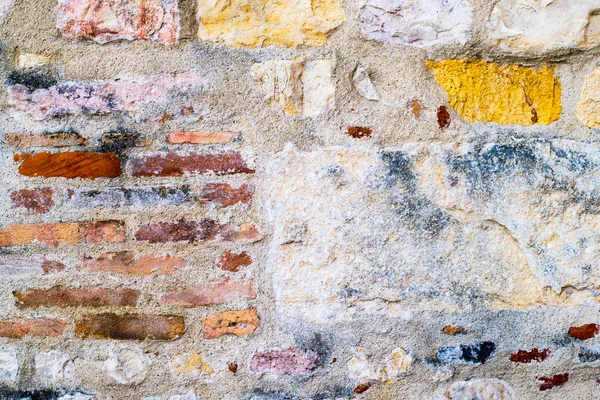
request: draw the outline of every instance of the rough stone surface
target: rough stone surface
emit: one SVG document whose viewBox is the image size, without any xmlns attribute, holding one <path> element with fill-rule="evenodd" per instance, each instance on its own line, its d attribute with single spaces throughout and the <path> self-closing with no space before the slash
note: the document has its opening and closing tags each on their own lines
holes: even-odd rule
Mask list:
<svg viewBox="0 0 600 400">
<path fill-rule="evenodd" d="M 408 0 L 366 0 L 361 5 L 358 17 L 361 25 L 361 30 L 368 39 L 418 47 L 424 47 L 436 45 L 458 44 L 463 45 L 469 41 L 472 22 L 472 8 L 469 2 L 465 0 L 422 0 L 418 1 Z"/>
<path fill-rule="evenodd" d="M 119 346 L 111 348 L 107 358 L 103 363 L 102 367 L 106 373 L 108 375 L 117 382 L 123 384 L 132 384 L 137 385 L 142 383 L 145 379 L 147 375 L 149 367 L 151 363 L 149 358 L 137 347 Z"/>
<path fill-rule="evenodd" d="M 377 101 L 380 99 L 376 89 L 373 84 L 369 76 L 367 69 L 360 65 L 358 65 L 355 70 L 353 76 L 353 83 L 355 88 L 360 95 L 368 100 Z"/>
<path fill-rule="evenodd" d="M 74 385 L 75 379 L 75 371 L 74 362 L 68 354 L 55 350 L 51 350 L 49 351 L 41 352 L 35 355 L 35 365 L 36 377 L 44 386 L 53 387 L 61 387 Z"/>
<path fill-rule="evenodd" d="M 475 399 L 488 400 L 511 400 L 516 399 L 510 386 L 504 381 L 496 379 L 473 379 L 468 381 L 458 382 L 453 385 L 449 393 L 449 398 L 453 400 L 471 400 Z"/>
<path fill-rule="evenodd" d="M 595 68 L 593 72 L 586 78 L 578 104 L 577 111 L 577 117 L 582 123 L 590 127 L 595 128 L 600 127 L 600 114 L 599 110 L 600 98 L 600 69 Z"/>
<path fill-rule="evenodd" d="M 5 385 L 12 386 L 17 383 L 17 380 L 19 372 L 19 361 L 16 353 L 13 349 L 4 347 L 6 348 L 0 348 L 0 382 Z"/>
</svg>

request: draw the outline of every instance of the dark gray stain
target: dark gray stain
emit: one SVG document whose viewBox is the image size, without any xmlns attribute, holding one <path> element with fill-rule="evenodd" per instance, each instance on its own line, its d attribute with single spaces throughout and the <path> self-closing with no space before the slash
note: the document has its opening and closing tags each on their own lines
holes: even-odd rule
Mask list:
<svg viewBox="0 0 600 400">
<path fill-rule="evenodd" d="M 457 361 L 475 364 L 482 364 L 495 354 L 496 344 L 489 341 L 482 342 L 468 345 L 463 345 L 447 347 L 439 347 L 437 354 L 437 358 L 443 362 L 450 363 Z"/>
<path fill-rule="evenodd" d="M 22 85 L 33 91 L 37 89 L 47 89 L 57 84 L 57 80 L 53 77 L 52 77 L 39 71 L 30 71 L 11 71 L 8 75 L 6 79 L 6 84 L 10 86 L 15 85 Z"/>
<path fill-rule="evenodd" d="M 73 392 L 61 390 L 19 390 L 8 388 L 0 388 L 0 399 L 5 400 L 56 400 L 68 394 L 73 394 Z"/>
</svg>

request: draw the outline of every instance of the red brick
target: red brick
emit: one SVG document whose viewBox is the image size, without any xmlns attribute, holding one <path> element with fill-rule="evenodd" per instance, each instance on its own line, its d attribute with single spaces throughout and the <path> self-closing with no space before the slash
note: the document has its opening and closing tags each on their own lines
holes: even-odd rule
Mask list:
<svg viewBox="0 0 600 400">
<path fill-rule="evenodd" d="M 236 254 L 229 251 L 226 251 L 221 255 L 217 261 L 217 267 L 223 270 L 231 272 L 237 272 L 242 269 L 252 264 L 252 260 L 248 253 L 244 252 Z"/>
<path fill-rule="evenodd" d="M 172 144 L 220 144 L 232 142 L 233 139 L 241 134 L 234 132 L 209 132 L 199 131 L 197 132 L 171 132 L 168 136 L 168 142 Z"/>
<path fill-rule="evenodd" d="M 53 190 L 50 188 L 43 188 L 39 189 L 24 189 L 11 191 L 10 196 L 13 206 L 13 208 L 24 208 L 33 214 L 43 214 L 49 212 L 54 205 L 53 198 Z"/>
<path fill-rule="evenodd" d="M 6 229 L 0 230 L 0 247 L 18 246 L 32 244 L 38 242 L 50 246 L 57 246 L 63 244 L 68 244 L 87 243 L 91 244 L 106 243 L 119 243 L 125 241 L 125 236 L 124 223 L 120 221 L 101 221 L 97 222 L 68 222 L 41 224 L 11 224 Z"/>
<path fill-rule="evenodd" d="M 549 390 L 553 388 L 563 386 L 568 380 L 569 376 L 568 372 L 564 374 L 558 374 L 551 377 L 536 377 L 542 383 L 539 388 L 540 391 L 544 391 Z"/>
<path fill-rule="evenodd" d="M 110 178 L 118 177 L 121 173 L 119 157 L 113 153 L 77 152 L 69 152 L 54 154 L 47 152 L 41 152 L 33 155 L 25 154 L 17 154 L 13 157 L 15 162 L 23 161 L 18 168 L 19 174 L 30 177 L 43 177 L 47 178 L 56 177 L 63 177 L 69 179 L 78 178 L 93 179 L 105 177 Z"/>
<path fill-rule="evenodd" d="M 519 350 L 518 352 L 511 354 L 510 359 L 512 362 L 519 363 L 529 363 L 534 361 L 541 362 L 545 360 L 550 354 L 550 349 L 545 349 L 539 350 L 536 348 L 534 348 L 529 351 Z"/>
<path fill-rule="evenodd" d="M 437 111 L 437 116 L 438 124 L 441 129 L 444 129 L 450 125 L 451 119 L 450 115 L 446 107 L 444 106 L 440 106 Z"/>
<path fill-rule="evenodd" d="M 54 318 L 36 318 L 34 319 L 22 319 L 0 320 L 0 337 L 16 339 L 20 339 L 26 336 L 39 337 L 57 337 L 62 335 L 67 323 L 66 321 Z"/>
<path fill-rule="evenodd" d="M 600 331 L 600 325 L 592 323 L 576 327 L 571 327 L 568 332 L 569 336 L 579 340 L 587 340 L 595 337 Z"/>
<path fill-rule="evenodd" d="M 93 307 L 116 306 L 136 306 L 140 295 L 138 290 L 126 288 L 122 289 L 89 287 L 85 288 L 70 288 L 54 287 L 49 289 L 32 289 L 22 292 L 16 291 L 12 293 L 16 299 L 17 306 L 21 308 L 34 308 L 42 306 L 69 307 Z"/>
<path fill-rule="evenodd" d="M 366 127 L 354 126 L 349 126 L 347 132 L 348 135 L 354 138 L 358 138 L 358 139 L 366 137 L 371 137 L 372 133 L 372 129 Z"/>
<path fill-rule="evenodd" d="M 204 325 L 204 338 L 209 339 L 215 339 L 227 334 L 231 334 L 237 336 L 242 336 L 252 334 L 259 326 L 259 321 L 256 309 L 246 309 L 248 310 L 232 311 L 227 311 L 217 314 L 211 314 L 206 317 L 201 319 Z"/>
<path fill-rule="evenodd" d="M 292 375 L 306 374 L 317 368 L 318 364 L 318 354 L 310 350 L 292 348 L 284 350 L 274 350 L 256 353 L 252 358 L 249 365 L 250 370 L 257 373 L 269 372 L 275 375 L 281 375 L 285 374 Z"/>
<path fill-rule="evenodd" d="M 41 147 L 58 147 L 87 146 L 88 141 L 75 133 L 53 133 L 51 134 L 7 134 L 6 139 L 7 146 L 22 148 Z"/>
<path fill-rule="evenodd" d="M 136 258 L 133 252 L 125 251 L 121 252 L 105 253 L 96 259 L 88 257 L 84 259 L 82 269 L 94 272 L 108 272 L 128 274 L 152 275 L 155 274 L 169 274 L 183 268 L 186 264 L 186 259 L 166 254 L 147 254 Z"/>
<path fill-rule="evenodd" d="M 194 221 L 163 222 L 159 223 L 144 225 L 136 232 L 136 239 L 140 241 L 148 241 L 152 243 L 177 242 L 185 241 L 189 242 L 220 241 L 257 240 L 261 237 L 256 227 L 250 223 L 246 223 L 236 227 L 226 224 L 222 225 L 213 220 L 207 219 L 198 222 Z"/>
<path fill-rule="evenodd" d="M 142 156 L 131 160 L 131 167 L 132 175 L 138 177 L 146 177 L 157 176 L 164 177 L 181 176 L 186 173 L 196 173 L 200 174 L 212 171 L 218 174 L 253 173 L 255 171 L 249 168 L 239 152 L 229 151 L 228 152 L 212 153 L 193 153 L 184 155 L 173 152 Z"/>
<path fill-rule="evenodd" d="M 80 38 L 91 39 L 99 43 L 104 43 L 117 40 L 145 40 L 167 45 L 171 45 L 177 43 L 179 31 L 179 15 L 178 2 L 174 0 L 150 0 L 140 1 L 130 0 L 110 1 L 88 0 L 60 0 L 57 15 L 57 27 L 65 38 Z"/>
<path fill-rule="evenodd" d="M 160 300 L 160 305 L 176 305 L 186 307 L 193 307 L 227 303 L 240 298 L 255 298 L 256 294 L 251 285 L 247 284 L 243 284 L 227 279 L 220 282 L 207 284 L 200 286 L 185 288 L 172 291 L 164 295 Z"/>
<path fill-rule="evenodd" d="M 112 313 L 106 313 L 104 314 L 94 314 L 84 316 L 75 322 L 75 330 L 77 337 L 85 339 L 89 338 L 106 339 L 131 340 L 169 340 L 176 339 L 183 335 L 185 331 L 184 319 L 180 316 L 174 315 L 161 315 L 129 314 L 119 315 Z"/>
<path fill-rule="evenodd" d="M 250 204 L 254 191 L 254 185 L 250 183 L 244 183 L 237 189 L 232 188 L 231 185 L 223 183 L 210 183 L 205 185 L 200 189 L 200 193 L 199 195 L 201 203 L 216 203 L 225 206 L 231 206 L 240 203 Z"/>
</svg>

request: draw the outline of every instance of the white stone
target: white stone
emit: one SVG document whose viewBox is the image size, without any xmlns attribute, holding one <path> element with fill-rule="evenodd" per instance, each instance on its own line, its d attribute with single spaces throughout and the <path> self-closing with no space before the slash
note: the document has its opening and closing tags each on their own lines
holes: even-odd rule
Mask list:
<svg viewBox="0 0 600 400">
<path fill-rule="evenodd" d="M 68 386 L 74 384 L 75 378 L 74 362 L 68 354 L 55 350 L 49 350 L 51 351 L 41 352 L 35 355 L 35 365 L 36 377 L 45 387 L 53 387 Z"/>
<path fill-rule="evenodd" d="M 449 398 L 452 400 L 471 400 L 475 399 L 482 400 L 513 400 L 515 397 L 512 388 L 505 381 L 497 379 L 470 379 L 472 380 L 458 382 L 453 385 L 449 393 Z"/>
<path fill-rule="evenodd" d="M 355 348 L 353 352 L 353 356 L 347 365 L 350 377 L 358 382 L 378 380 L 383 381 L 393 380 L 403 373 L 408 372 L 414 360 L 403 348 L 396 348 L 388 355 L 387 359 L 378 363 L 370 361 L 364 349 L 360 348 Z"/>
<path fill-rule="evenodd" d="M 0 348 L 0 383 L 5 384 L 11 386 L 16 384 L 18 379 L 19 367 L 19 363 L 17 355 L 14 349 L 8 348 Z"/>
<path fill-rule="evenodd" d="M 335 102 L 335 84 L 332 79 L 333 65 L 333 60 L 321 60 L 304 62 L 297 60 L 270 60 L 266 62 L 254 64 L 251 69 L 252 76 L 258 84 L 264 99 L 273 107 L 282 111 L 287 114 L 299 114 L 305 117 L 314 117 L 333 107 Z"/>
<path fill-rule="evenodd" d="M 18 66 L 20 69 L 37 68 L 41 67 L 50 63 L 50 58 L 46 56 L 40 54 L 26 53 L 19 53 L 18 58 Z"/>
<path fill-rule="evenodd" d="M 466 44 L 470 38 L 470 32 L 473 18 L 471 4 L 466 0 L 367 0 L 360 6 L 358 18 L 361 24 L 361 30 L 367 38 L 373 40 L 417 47 L 423 47 L 448 44 Z"/>
<path fill-rule="evenodd" d="M 11 10 L 14 5 L 16 0 L 0 0 L 0 24 L 3 23 L 10 13 Z"/>
<path fill-rule="evenodd" d="M 407 353 L 403 348 L 396 348 L 390 353 L 386 362 L 386 366 L 385 368 L 387 376 L 387 379 L 393 379 L 404 373 L 409 371 L 415 359 Z"/>
<path fill-rule="evenodd" d="M 489 36 L 501 47 L 512 52 L 523 53 L 545 53 L 563 49 L 579 48 L 586 49 L 597 47 L 600 43 L 600 0 L 587 0 L 583 1 L 567 0 L 500 0 L 494 7 L 490 16 L 489 27 Z"/>
<path fill-rule="evenodd" d="M 79 393 L 74 393 L 76 394 L 68 394 L 60 397 L 56 400 L 97 400 L 97 398 L 95 395 L 91 395 Z"/>
<path fill-rule="evenodd" d="M 103 367 L 108 375 L 121 384 L 140 384 L 145 380 L 151 361 L 142 351 L 139 347 L 135 347 L 118 346 L 110 349 L 109 357 L 103 362 Z"/>
<path fill-rule="evenodd" d="M 376 89 L 373 84 L 370 78 L 367 70 L 362 66 L 358 65 L 355 70 L 353 76 L 353 80 L 354 86 L 358 93 L 363 97 L 369 100 L 376 101 L 380 99 Z"/>
<path fill-rule="evenodd" d="M 187 394 L 179 395 L 173 395 L 168 398 L 168 400 L 198 400 L 198 398 L 193 390 L 190 390 Z"/>
</svg>

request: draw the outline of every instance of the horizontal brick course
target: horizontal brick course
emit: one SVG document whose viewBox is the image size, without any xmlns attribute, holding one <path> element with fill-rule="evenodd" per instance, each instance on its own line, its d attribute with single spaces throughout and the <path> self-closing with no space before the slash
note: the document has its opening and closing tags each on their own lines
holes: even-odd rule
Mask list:
<svg viewBox="0 0 600 400">
<path fill-rule="evenodd" d="M 102 314 L 94 314 L 86 315 L 75 322 L 75 331 L 78 338 L 87 339 L 91 338 L 102 339 L 133 340 L 171 340 L 176 339 L 183 335 L 185 331 L 185 326 L 183 317 L 175 315 L 158 315 L 136 314 L 127 314 L 119 315 L 112 313 L 106 313 Z"/>
<path fill-rule="evenodd" d="M 170 186 L 124 187 L 115 187 L 91 189 L 85 188 L 70 189 L 67 194 L 67 204 L 73 207 L 82 208 L 95 208 L 99 207 L 108 208 L 131 207 L 140 207 L 154 205 L 179 205 L 190 201 L 191 195 L 189 185 Z"/>
<path fill-rule="evenodd" d="M 26 336 L 39 337 L 57 337 L 62 335 L 67 324 L 67 322 L 63 320 L 55 318 L 34 318 L 30 319 L 22 319 L 0 320 L 0 337 L 16 339 L 20 339 Z"/>
<path fill-rule="evenodd" d="M 260 239 L 260 234 L 255 226 L 249 222 L 236 227 L 226 224 L 222 225 L 213 220 L 207 219 L 199 221 L 189 221 L 181 220 L 177 222 L 163 222 L 145 225 L 139 228 L 136 234 L 136 239 L 140 241 L 148 241 L 152 243 L 177 242 L 187 241 L 191 243 L 195 242 L 216 241 L 255 240 Z"/>
<path fill-rule="evenodd" d="M 89 287 L 83 288 L 69 288 L 55 287 L 48 289 L 29 289 L 23 292 L 17 291 L 13 292 L 18 307 L 23 308 L 33 308 L 45 306 L 52 307 L 94 307 L 117 306 L 136 306 L 141 293 L 137 290 L 125 288 L 124 289 L 104 288 Z"/>
<path fill-rule="evenodd" d="M 132 175 L 136 177 L 166 177 L 181 176 L 186 173 L 197 174 L 201 174 L 209 172 L 213 172 L 220 175 L 242 173 L 254 173 L 253 169 L 249 168 L 239 152 L 229 151 L 228 152 L 212 153 L 202 153 L 180 154 L 174 152 L 170 152 L 151 155 L 138 156 L 130 161 Z"/>
<path fill-rule="evenodd" d="M 75 133 L 63 133 L 41 134 L 32 134 L 19 133 L 15 134 L 7 134 L 6 139 L 7 146 L 22 148 L 43 147 L 54 147 L 58 148 L 63 147 L 80 146 L 84 146 L 88 145 L 88 141 Z"/>
<path fill-rule="evenodd" d="M 36 254 L 28 256 L 24 255 L 5 255 L 0 258 L 0 276 L 9 277 L 39 276 L 61 272 L 66 268 L 65 264 L 57 260 L 49 259 L 45 256 Z"/>
<path fill-rule="evenodd" d="M 116 154 L 112 153 L 76 152 L 70 152 L 53 154 L 48 152 L 41 152 L 33 155 L 25 154 L 17 154 L 13 157 L 15 162 L 21 162 L 18 169 L 19 174 L 30 177 L 42 177 L 46 178 L 61 177 L 69 179 L 78 178 L 90 179 L 103 178 L 112 178 L 117 177 L 121 174 L 120 161 Z"/>
<path fill-rule="evenodd" d="M 183 268 L 186 264 L 186 260 L 181 257 L 174 256 L 167 254 L 147 254 L 136 257 L 133 252 L 127 251 L 121 252 L 105 253 L 96 258 L 85 257 L 83 261 L 82 269 L 92 272 L 109 272 L 127 274 L 151 275 L 156 274 L 169 274 Z"/>
<path fill-rule="evenodd" d="M 38 189 L 29 189 L 13 190 L 10 192 L 10 196 L 13 208 L 25 208 L 29 213 L 36 214 L 43 214 L 49 212 L 54 205 L 53 197 L 54 191 L 50 188 L 40 188 Z"/>
<path fill-rule="evenodd" d="M 186 307 L 193 307 L 220 304 L 228 303 L 237 299 L 247 298 L 252 299 L 256 297 L 256 293 L 250 284 L 243 284 L 227 279 L 220 282 L 207 284 L 199 286 L 174 290 L 161 297 L 160 302 L 161 305 L 174 305 Z"/>
</svg>

